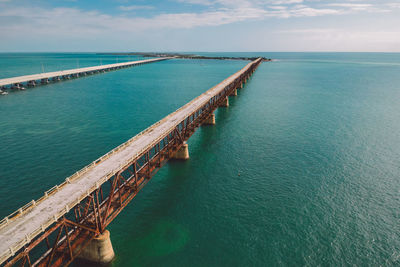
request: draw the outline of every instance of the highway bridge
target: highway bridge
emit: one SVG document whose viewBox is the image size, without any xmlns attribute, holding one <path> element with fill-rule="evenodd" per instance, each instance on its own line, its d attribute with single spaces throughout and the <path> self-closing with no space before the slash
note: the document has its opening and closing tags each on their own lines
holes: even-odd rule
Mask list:
<svg viewBox="0 0 400 267">
<path fill-rule="evenodd" d="M 33 87 L 37 85 L 41 85 L 68 79 L 99 73 L 135 66 L 156 62 L 172 58 L 173 57 L 165 57 L 161 58 L 158 58 L 143 60 L 111 64 L 89 67 L 73 69 L 51 72 L 29 75 L 14 77 L 10 78 L 0 79 L 0 90 L 3 91 L 7 89 L 13 89 L 22 90 L 26 87 Z"/>
<path fill-rule="evenodd" d="M 237 94 L 237 90 L 243 86 L 261 62 L 261 58 L 247 64 L 245 67 L 175 111 L 66 179 L 63 183 L 50 189 L 39 199 L 31 202 L 0 221 L 0 264 L 7 266 L 62 266 L 70 264 L 74 259 L 78 257 L 99 263 L 105 263 L 111 261 L 114 254 L 108 232 L 106 228 L 112 221 L 137 194 L 158 170 L 171 158 L 184 160 L 189 158 L 188 147 L 186 141 L 195 131 L 198 127 L 204 124 L 215 124 L 214 111 L 219 107 L 225 107 L 229 105 L 229 96 Z"/>
</svg>

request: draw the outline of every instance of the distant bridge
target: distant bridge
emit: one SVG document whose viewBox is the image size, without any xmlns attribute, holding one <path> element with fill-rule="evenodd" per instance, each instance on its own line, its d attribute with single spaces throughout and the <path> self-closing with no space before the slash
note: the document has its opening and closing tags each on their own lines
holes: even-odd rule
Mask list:
<svg viewBox="0 0 400 267">
<path fill-rule="evenodd" d="M 133 61 L 121 63 L 111 64 L 89 67 L 81 68 L 59 71 L 43 73 L 39 74 L 27 75 L 15 77 L 10 78 L 0 79 L 0 90 L 4 91 L 7 89 L 17 89 L 21 90 L 25 89 L 25 86 L 29 87 L 33 87 L 37 85 L 43 84 L 47 84 L 51 82 L 55 82 L 88 75 L 124 68 L 165 60 L 173 57 L 164 57 L 162 58 L 158 58 L 145 60 Z"/>
<path fill-rule="evenodd" d="M 199 126 L 203 124 L 215 124 L 215 117 L 213 113 L 220 106 L 229 106 L 229 95 L 237 95 L 237 89 L 242 87 L 261 62 L 261 58 L 250 63 L 234 74 L 177 110 L 66 179 L 63 183 L 54 187 L 45 193 L 39 200 L 31 202 L 0 221 L 0 264 L 7 266 L 17 265 L 24 266 L 57 266 L 70 264 L 75 258 L 79 257 L 96 262 L 108 262 L 112 260 L 114 254 L 108 232 L 106 228 L 111 222 L 136 195 L 159 169 L 171 158 L 180 159 L 189 159 L 189 154 L 186 142 Z"/>
</svg>

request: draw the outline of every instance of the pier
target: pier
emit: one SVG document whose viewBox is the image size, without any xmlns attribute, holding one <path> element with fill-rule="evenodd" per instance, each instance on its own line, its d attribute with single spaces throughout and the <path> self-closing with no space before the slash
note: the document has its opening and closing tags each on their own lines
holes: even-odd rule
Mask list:
<svg viewBox="0 0 400 267">
<path fill-rule="evenodd" d="M 43 73 L 39 74 L 27 75 L 15 77 L 10 78 L 0 79 L 0 93 L 6 91 L 6 89 L 10 89 L 23 90 L 27 87 L 33 87 L 37 85 L 42 85 L 63 80 L 68 80 L 72 78 L 76 78 L 93 74 L 125 68 L 135 66 L 156 62 L 173 58 L 171 57 L 161 57 L 163 58 L 158 58 L 143 60 L 120 63 L 111 64 L 89 67 L 81 68 L 59 71 Z"/>
<path fill-rule="evenodd" d="M 218 107 L 225 108 L 229 106 L 229 97 L 236 97 L 238 91 L 247 81 L 262 61 L 260 58 L 248 63 L 245 67 L 175 111 L 66 179 L 62 184 L 55 186 L 49 190 L 38 200 L 33 200 L 10 215 L 0 221 L 0 264 L 7 266 L 62 266 L 67 265 L 77 258 L 81 258 L 99 263 L 106 263 L 112 260 L 114 253 L 110 239 L 110 233 L 106 228 L 139 192 L 162 166 L 171 159 L 180 160 L 189 160 L 189 148 L 186 142 L 201 125 L 216 125 L 214 112 Z M 165 59 L 150 60 L 152 62 Z"/>
</svg>

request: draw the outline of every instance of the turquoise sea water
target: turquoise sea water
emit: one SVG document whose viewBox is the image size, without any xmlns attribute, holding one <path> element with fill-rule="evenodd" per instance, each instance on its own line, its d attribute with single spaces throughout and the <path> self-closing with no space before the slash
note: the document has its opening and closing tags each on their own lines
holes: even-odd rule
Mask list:
<svg viewBox="0 0 400 267">
<path fill-rule="evenodd" d="M 186 162 L 171 162 L 161 170 L 109 227 L 116 256 L 113 266 L 387 266 L 400 265 L 400 104 L 400 54 L 332 53 L 213 53 L 217 55 L 267 56 L 278 61 L 263 63 L 236 97 L 230 97 L 230 107 L 216 111 L 216 125 L 199 129 L 189 141 L 190 160 Z M 187 60 L 171 60 L 38 87 L 0 97 L 0 218 L 33 199 L 39 198 L 45 190 L 63 181 L 66 177 L 205 91 L 245 65 L 243 61 Z M 4 77 L 40 72 L 42 61 L 49 69 L 59 65 L 74 68 L 77 61 L 82 65 L 96 65 L 101 57 L 105 65 L 107 56 L 89 54 L 0 54 L 0 76 Z M 108 56 L 108 62 L 115 63 L 115 57 Z M 130 58 L 120 56 L 118 60 L 125 61 Z"/>
</svg>

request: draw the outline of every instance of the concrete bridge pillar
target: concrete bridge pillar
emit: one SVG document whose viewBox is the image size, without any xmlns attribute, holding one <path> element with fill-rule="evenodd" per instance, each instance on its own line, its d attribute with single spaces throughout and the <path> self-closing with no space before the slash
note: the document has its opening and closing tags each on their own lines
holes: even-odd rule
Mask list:
<svg viewBox="0 0 400 267">
<path fill-rule="evenodd" d="M 214 125 L 216 124 L 215 119 L 215 114 L 213 113 L 204 121 L 203 125 Z"/>
<path fill-rule="evenodd" d="M 230 96 L 237 96 L 237 89 L 234 89 Z"/>
<path fill-rule="evenodd" d="M 11 89 L 24 90 L 25 90 L 25 89 L 21 83 L 16 83 L 12 85 L 11 88 Z"/>
<path fill-rule="evenodd" d="M 110 233 L 107 229 L 103 233 L 93 239 L 80 253 L 79 258 L 95 263 L 100 264 L 106 264 L 111 262 L 115 256 L 113 248 L 111 242 L 110 237 Z"/>
<path fill-rule="evenodd" d="M 27 85 L 30 87 L 32 87 L 36 86 L 36 82 L 33 80 L 29 81 L 28 81 Z"/>
<path fill-rule="evenodd" d="M 184 143 L 181 147 L 175 154 L 172 158 L 175 159 L 181 160 L 185 160 L 189 159 L 189 154 L 188 145 L 185 141 Z"/>
<path fill-rule="evenodd" d="M 243 87 L 243 81 L 240 85 L 240 89 L 244 88 Z"/>
<path fill-rule="evenodd" d="M 42 79 L 41 80 L 41 84 L 48 84 L 49 82 L 50 81 L 46 78 Z"/>
<path fill-rule="evenodd" d="M 220 106 L 223 107 L 229 107 L 229 99 L 227 96 L 223 102 L 222 102 Z"/>
</svg>

